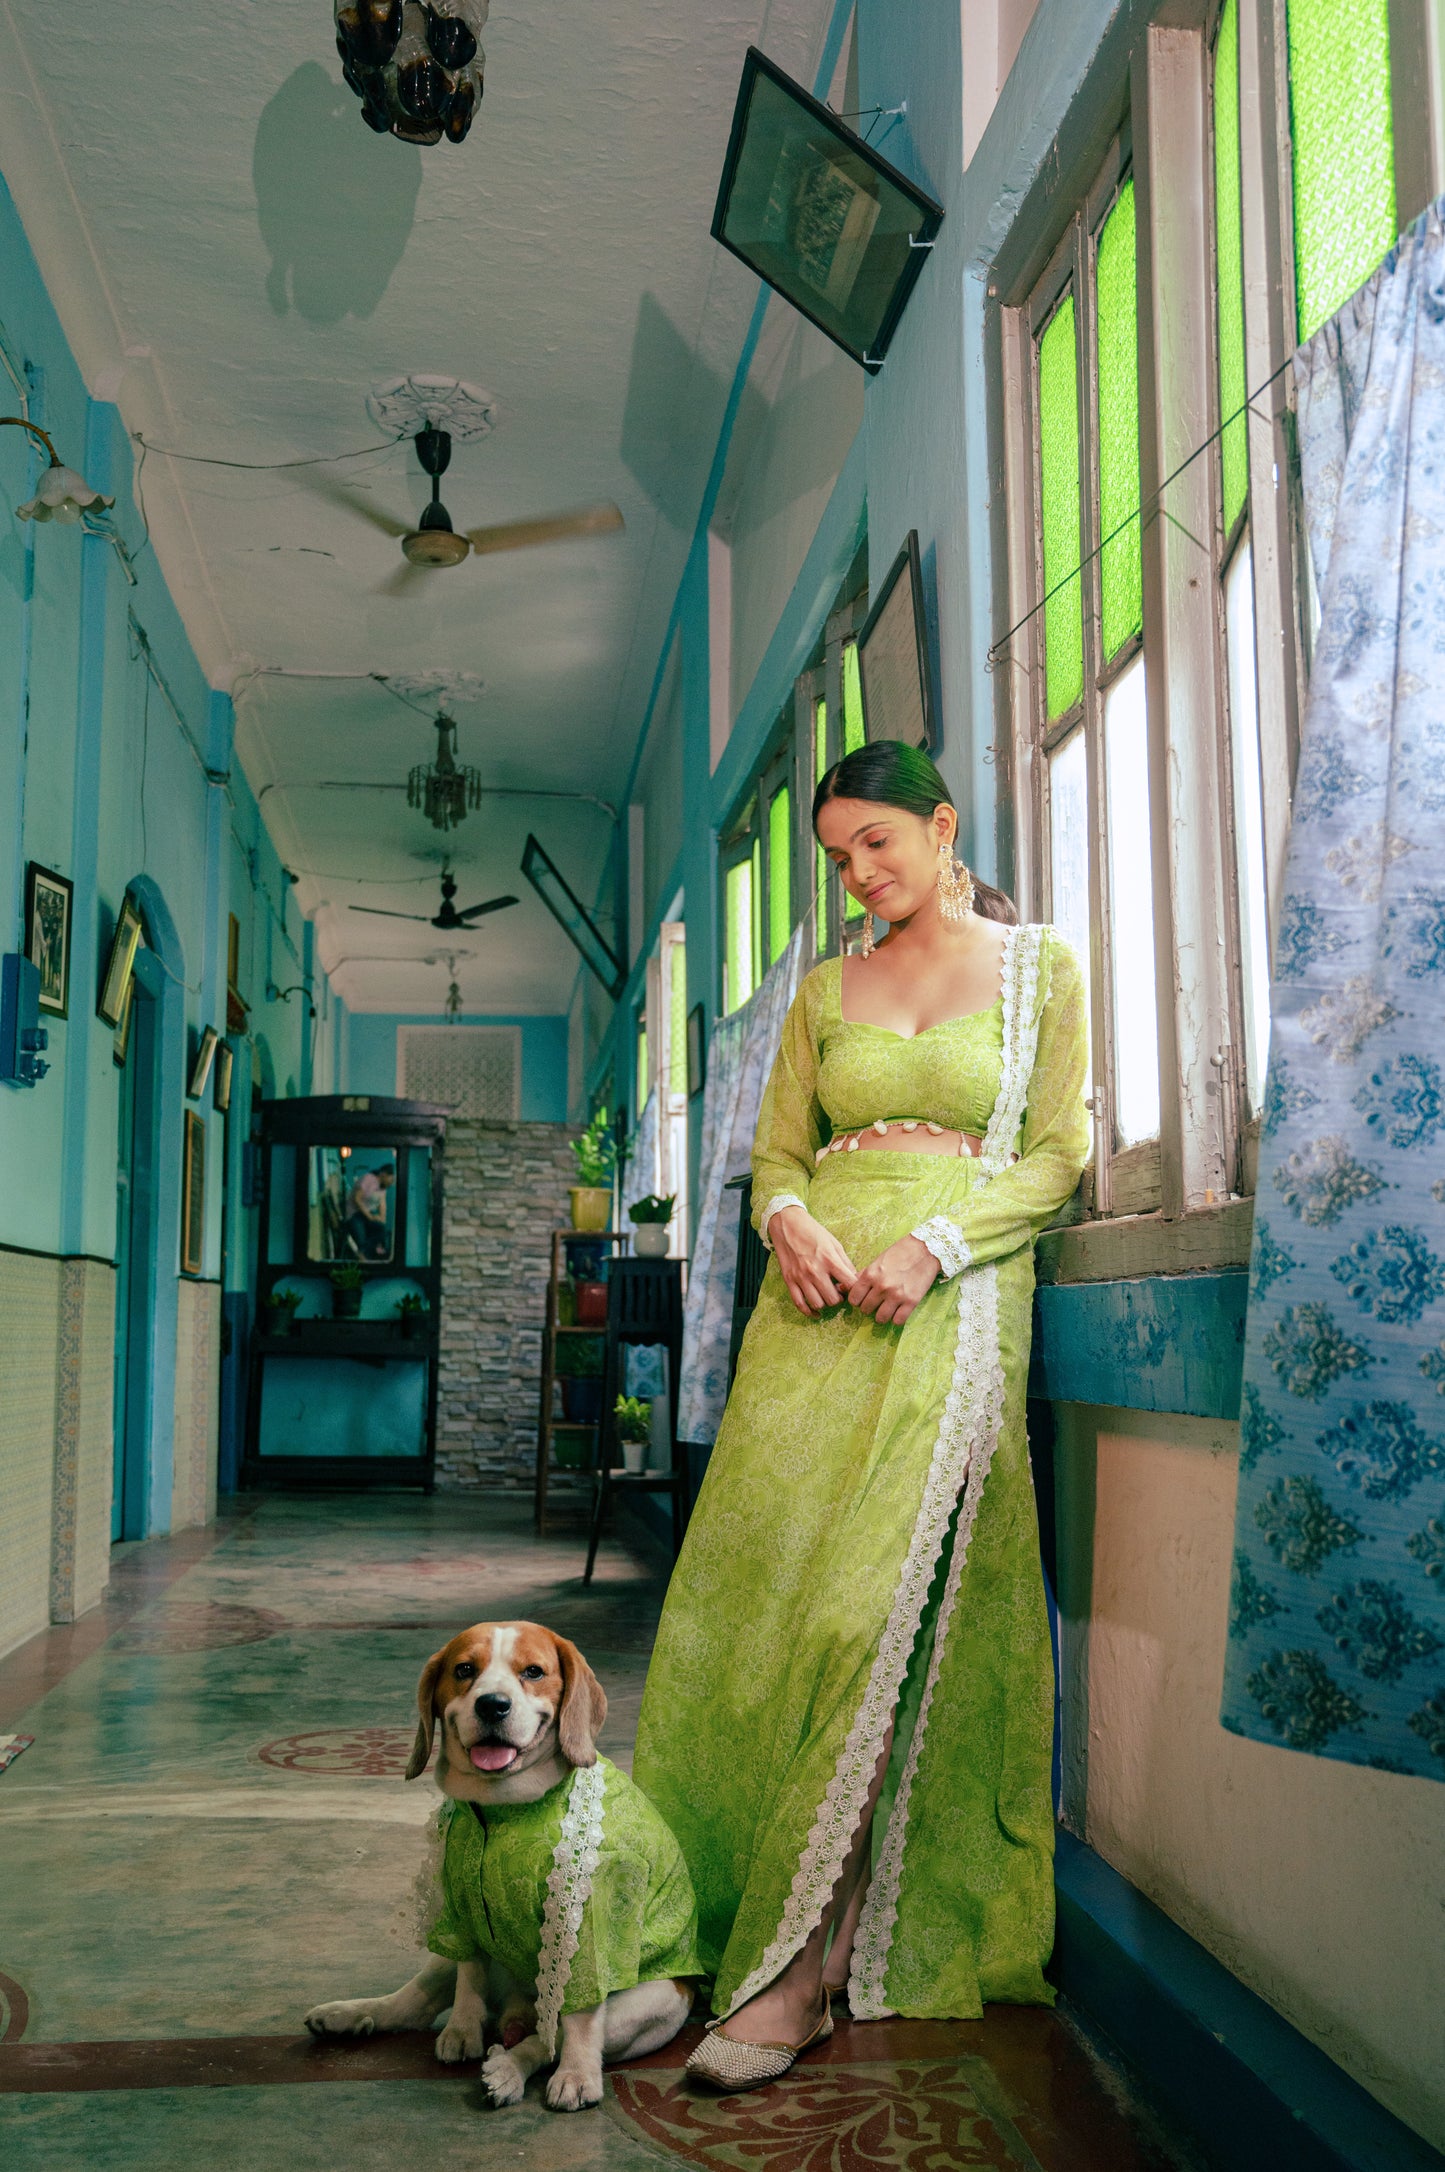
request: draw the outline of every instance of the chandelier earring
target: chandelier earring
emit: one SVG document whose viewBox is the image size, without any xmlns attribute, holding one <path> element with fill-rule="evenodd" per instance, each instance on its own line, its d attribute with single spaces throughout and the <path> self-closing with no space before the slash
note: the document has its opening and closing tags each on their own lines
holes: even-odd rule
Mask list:
<svg viewBox="0 0 1445 2172">
<path fill-rule="evenodd" d="M 963 923 L 972 911 L 975 894 L 974 879 L 969 869 L 955 858 L 950 843 L 940 844 L 937 885 L 940 915 L 946 921 L 955 925 Z"/>
<path fill-rule="evenodd" d="M 865 960 L 872 955 L 875 947 L 875 926 L 874 915 L 870 912 L 865 913 L 859 953 Z"/>
</svg>

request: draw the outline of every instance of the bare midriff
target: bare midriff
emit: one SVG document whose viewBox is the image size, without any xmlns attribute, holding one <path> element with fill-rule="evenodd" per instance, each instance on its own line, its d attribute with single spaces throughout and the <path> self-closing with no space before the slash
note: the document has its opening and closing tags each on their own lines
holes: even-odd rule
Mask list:
<svg viewBox="0 0 1445 2172">
<path fill-rule="evenodd" d="M 878 1120 L 861 1130 L 841 1132 L 817 1152 L 815 1158 L 819 1165 L 831 1154 L 872 1149 L 960 1157 L 976 1157 L 982 1153 L 983 1141 L 980 1137 L 923 1120 L 911 1119 Z"/>
</svg>

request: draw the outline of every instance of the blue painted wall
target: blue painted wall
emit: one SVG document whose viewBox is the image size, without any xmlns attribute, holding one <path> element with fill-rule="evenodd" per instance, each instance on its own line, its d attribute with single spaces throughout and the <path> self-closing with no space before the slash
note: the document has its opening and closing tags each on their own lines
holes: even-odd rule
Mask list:
<svg viewBox="0 0 1445 2172">
<path fill-rule="evenodd" d="M 455 1023 L 464 1026 L 520 1026 L 522 1037 L 521 1117 L 525 1121 L 564 1122 L 567 1116 L 567 1019 L 561 1016 L 541 1016 L 462 1014 Z M 439 1026 L 447 1022 L 436 1013 L 403 1014 L 351 1012 L 345 1017 L 338 1091 L 392 1096 L 397 1093 L 397 1028 L 403 1025 Z"/>
</svg>

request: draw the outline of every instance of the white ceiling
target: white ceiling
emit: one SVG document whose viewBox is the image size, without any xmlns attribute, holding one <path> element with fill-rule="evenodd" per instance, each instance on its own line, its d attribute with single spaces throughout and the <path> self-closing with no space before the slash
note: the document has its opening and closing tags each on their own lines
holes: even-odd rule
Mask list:
<svg viewBox="0 0 1445 2172">
<path fill-rule="evenodd" d="M 421 151 L 369 133 L 340 78 L 328 1 L 0 0 L 0 159 L 86 381 L 155 445 L 242 462 L 288 461 L 376 444 L 364 397 L 372 384 L 407 370 L 462 376 L 496 396 L 496 431 L 456 452 L 442 494 L 459 528 L 521 518 L 611 498 L 623 509 L 625 534 L 468 562 L 427 578 L 405 602 L 375 592 L 400 561 L 397 544 L 304 485 L 304 472 L 259 474 L 147 456 L 141 480 L 158 558 L 211 683 L 237 692 L 237 749 L 343 995 L 360 1009 L 440 1009 L 448 972 L 411 963 L 449 947 L 431 928 L 357 914 L 355 904 L 433 911 L 443 841 L 397 792 L 317 787 L 396 783 L 435 746 L 428 720 L 358 673 L 471 672 L 485 691 L 457 707 L 461 753 L 493 786 L 617 799 L 624 787 L 756 282 L 707 232 L 745 47 L 754 41 L 811 84 L 832 0 L 492 0 L 484 103 L 466 145 Z M 449 838 L 462 905 L 512 889 L 524 902 L 453 943 L 466 1009 L 541 1013 L 565 1006 L 576 957 L 517 871 L 522 839 L 533 828 L 584 899 L 596 893 L 610 826 L 591 798 L 493 799 Z M 409 443 L 325 471 L 394 514 L 420 509 L 427 490 Z"/>
</svg>

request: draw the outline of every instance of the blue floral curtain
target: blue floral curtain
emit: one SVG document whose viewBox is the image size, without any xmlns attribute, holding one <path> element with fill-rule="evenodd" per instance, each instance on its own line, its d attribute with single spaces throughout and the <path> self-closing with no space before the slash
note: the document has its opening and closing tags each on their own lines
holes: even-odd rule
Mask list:
<svg viewBox="0 0 1445 2172">
<path fill-rule="evenodd" d="M 1274 965 L 1272 1046 L 1262 1129 L 1243 1389 L 1239 1499 L 1223 1723 L 1243 1735 L 1386 1770 L 1445 1778 L 1445 677 L 1445 229 L 1439 204 L 1417 222 L 1362 292 L 1301 349 L 1295 363 L 1306 514 L 1321 605 Z"/>
<path fill-rule="evenodd" d="M 783 1023 L 801 977 L 805 943 L 811 956 L 813 938 L 811 917 L 797 931 L 748 1004 L 715 1025 L 708 1047 L 699 1176 L 700 1204 L 685 1309 L 679 1424 L 680 1439 L 709 1445 L 714 1441 L 725 1403 L 736 1262 L 737 1197 L 723 1189 L 732 1177 L 747 1173 L 762 1094 L 780 1042 Z"/>
</svg>

